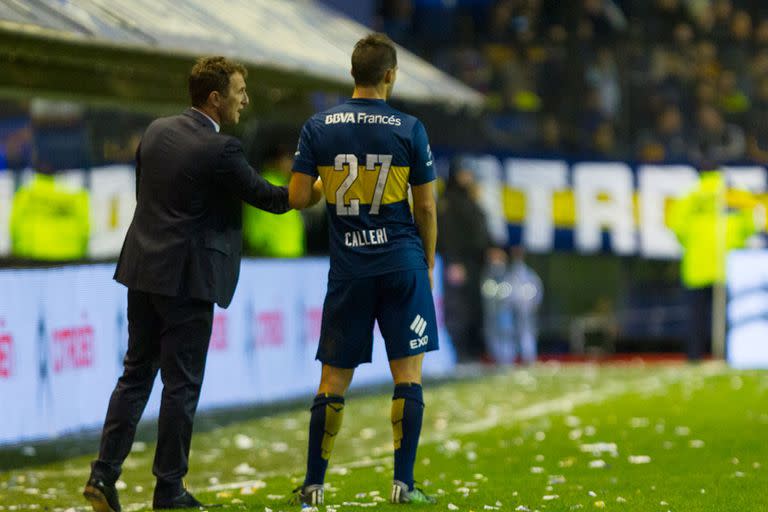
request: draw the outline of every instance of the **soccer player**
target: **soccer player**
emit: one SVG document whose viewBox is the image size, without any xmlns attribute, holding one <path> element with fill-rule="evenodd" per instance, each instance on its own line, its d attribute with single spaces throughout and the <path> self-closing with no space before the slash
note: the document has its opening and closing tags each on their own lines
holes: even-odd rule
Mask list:
<svg viewBox="0 0 768 512">
<path fill-rule="evenodd" d="M 331 258 L 328 288 L 323 311 L 321 334 L 316 358 L 322 362 L 321 382 L 311 409 L 306 479 L 295 496 L 305 509 L 323 504 L 323 482 L 335 439 L 342 422 L 346 392 L 358 364 L 371 362 L 374 320 L 378 323 L 385 341 L 394 387 L 391 416 L 394 439 L 394 478 L 390 500 L 394 503 L 432 503 L 436 501 L 414 486 L 414 464 L 422 423 L 424 403 L 421 384 L 423 353 L 438 349 L 436 318 L 431 289 L 437 229 L 433 184 L 435 176 L 426 130 L 420 121 L 387 105 L 397 74 L 397 61 L 395 45 L 383 34 L 371 34 L 356 43 L 351 60 L 355 87 L 351 100 L 310 118 L 302 129 L 289 186 L 289 205 L 302 209 L 312 202 L 312 188 L 319 175 L 327 202 Z M 408 202 L 409 187 L 413 198 L 413 215 Z"/>
</svg>

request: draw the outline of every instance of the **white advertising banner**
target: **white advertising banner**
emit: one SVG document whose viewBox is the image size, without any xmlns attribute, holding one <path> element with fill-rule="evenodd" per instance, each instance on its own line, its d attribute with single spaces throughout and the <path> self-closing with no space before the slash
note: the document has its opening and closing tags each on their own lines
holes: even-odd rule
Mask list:
<svg viewBox="0 0 768 512">
<path fill-rule="evenodd" d="M 727 317 L 728 324 L 727 337 L 727 361 L 732 367 L 744 369 L 768 369 L 768 251 L 764 250 L 742 250 L 729 253 L 727 264 L 727 282 L 728 294 Z"/>
<path fill-rule="evenodd" d="M 50 437 L 101 426 L 111 392 L 122 369 L 122 358 L 127 348 L 126 289 L 112 280 L 114 265 L 106 264 L 45 269 L 0 271 L 0 400 L 5 412 L 0 428 L 0 445 Z M 306 396 L 308 405 L 320 379 L 320 363 L 315 361 L 329 261 L 320 258 L 300 260 L 243 260 L 238 290 L 229 309 L 216 308 L 199 410 L 284 400 Z M 441 351 L 427 355 L 424 373 L 433 375 L 446 374 L 454 367 L 455 356 L 442 323 L 442 296 L 439 289 L 434 290 L 438 311 Z M 352 386 L 386 383 L 390 377 L 381 335 L 374 347 L 374 364 L 360 366 Z M 158 377 L 144 417 L 156 416 L 159 409 L 161 382 Z"/>
</svg>

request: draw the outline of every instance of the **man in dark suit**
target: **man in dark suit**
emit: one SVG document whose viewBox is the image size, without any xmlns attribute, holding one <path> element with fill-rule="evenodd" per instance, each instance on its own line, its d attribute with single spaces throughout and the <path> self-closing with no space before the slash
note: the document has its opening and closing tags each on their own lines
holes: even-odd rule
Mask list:
<svg viewBox="0 0 768 512">
<path fill-rule="evenodd" d="M 270 185 L 249 166 L 238 139 L 218 133 L 220 124 L 237 124 L 240 112 L 249 103 L 245 85 L 246 69 L 222 57 L 199 59 L 188 78 L 192 107 L 180 115 L 154 120 L 144 134 L 136 154 L 137 207 L 116 268 L 115 279 L 128 287 L 128 348 L 124 361 L 124 371 L 111 396 L 97 458 L 83 494 L 97 512 L 117 512 L 121 510 L 115 485 L 132 445 L 137 424 L 147 403 L 157 371 L 161 372 L 163 387 L 153 472 L 157 479 L 153 500 L 154 510 L 202 506 L 183 486 L 182 479 L 187 472 L 193 421 L 200 393 L 211 330 L 214 302 L 226 308 L 231 302 L 239 275 L 241 252 L 241 200 L 275 214 L 289 210 L 287 189 Z"/>
</svg>

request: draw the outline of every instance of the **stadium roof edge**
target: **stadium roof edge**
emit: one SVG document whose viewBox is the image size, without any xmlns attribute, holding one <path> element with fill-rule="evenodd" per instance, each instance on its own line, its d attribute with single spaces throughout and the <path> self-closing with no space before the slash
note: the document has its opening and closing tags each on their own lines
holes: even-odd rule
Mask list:
<svg viewBox="0 0 768 512">
<path fill-rule="evenodd" d="M 352 87 L 352 80 L 349 74 L 349 54 L 356 41 L 371 30 L 310 0 L 288 0 L 277 2 L 266 0 L 135 0 L 131 2 L 110 2 L 106 0 L 39 0 L 20 8 L 7 4 L 0 6 L 0 28 L 30 36 L 98 46 L 115 46 L 175 55 L 201 55 L 222 54 L 257 67 L 262 66 Z M 484 96 L 402 48 L 398 48 L 398 81 L 394 92 L 395 98 L 424 103 L 443 103 L 459 106 L 481 107 Z"/>
</svg>

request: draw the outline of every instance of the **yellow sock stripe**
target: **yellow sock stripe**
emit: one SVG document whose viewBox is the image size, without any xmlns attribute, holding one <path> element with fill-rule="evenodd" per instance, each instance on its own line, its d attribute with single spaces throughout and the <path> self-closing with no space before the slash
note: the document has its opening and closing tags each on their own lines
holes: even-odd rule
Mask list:
<svg viewBox="0 0 768 512">
<path fill-rule="evenodd" d="M 391 417 L 393 432 L 394 449 L 396 450 L 400 449 L 403 436 L 402 422 L 404 413 L 405 398 L 399 398 L 392 401 Z"/>
<path fill-rule="evenodd" d="M 337 435 L 341 427 L 343 416 L 344 404 L 338 403 L 326 404 L 325 417 L 325 421 L 323 437 L 321 447 L 321 455 L 324 460 L 329 460 L 334 444 Z"/>
</svg>

